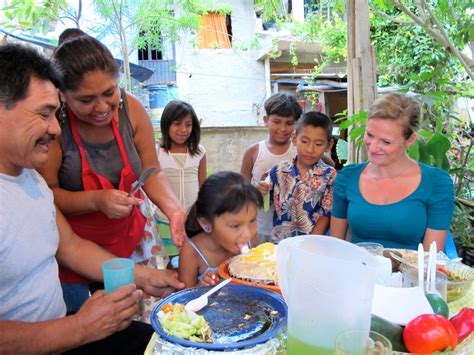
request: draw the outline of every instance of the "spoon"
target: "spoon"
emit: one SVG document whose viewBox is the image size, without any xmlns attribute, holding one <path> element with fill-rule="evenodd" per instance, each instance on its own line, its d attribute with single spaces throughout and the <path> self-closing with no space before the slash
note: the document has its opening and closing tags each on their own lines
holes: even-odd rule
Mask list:
<svg viewBox="0 0 474 355">
<path fill-rule="evenodd" d="M 417 268 L 417 265 L 416 265 L 404 258 L 399 256 L 396 254 L 392 252 L 389 252 L 390 256 L 394 259 L 401 263 L 413 268 Z"/>
<path fill-rule="evenodd" d="M 226 285 L 232 281 L 231 277 L 228 279 L 223 281 L 218 284 L 202 295 L 188 302 L 185 306 L 185 310 L 188 311 L 197 312 L 208 305 L 208 297 L 219 290 Z"/>
</svg>

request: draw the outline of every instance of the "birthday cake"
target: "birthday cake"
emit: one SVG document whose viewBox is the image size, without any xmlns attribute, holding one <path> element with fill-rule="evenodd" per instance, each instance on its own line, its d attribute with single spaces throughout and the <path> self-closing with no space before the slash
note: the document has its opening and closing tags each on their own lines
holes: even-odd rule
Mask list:
<svg viewBox="0 0 474 355">
<path fill-rule="evenodd" d="M 229 274 L 233 277 L 245 280 L 271 285 L 277 285 L 278 281 L 277 276 L 276 245 L 269 243 L 264 243 L 254 248 L 250 249 L 248 253 L 238 255 L 233 258 L 229 264 Z"/>
</svg>

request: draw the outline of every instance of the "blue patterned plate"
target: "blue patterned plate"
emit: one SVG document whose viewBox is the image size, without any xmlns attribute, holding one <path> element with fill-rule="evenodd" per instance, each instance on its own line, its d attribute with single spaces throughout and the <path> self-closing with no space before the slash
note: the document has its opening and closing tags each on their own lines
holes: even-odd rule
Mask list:
<svg viewBox="0 0 474 355">
<path fill-rule="evenodd" d="M 151 317 L 151 324 L 160 337 L 170 342 L 189 347 L 201 348 L 211 350 L 218 350 L 240 349 L 254 346 L 265 342 L 278 335 L 286 329 L 287 317 L 287 307 L 282 297 L 278 294 L 259 287 L 229 284 L 225 286 L 217 293 L 209 297 L 209 305 L 199 312 L 210 325 L 213 335 L 214 343 L 208 343 L 194 342 L 169 335 L 164 331 L 158 319 L 157 313 L 165 304 L 186 303 L 208 291 L 211 287 L 201 287 L 188 289 L 174 293 L 161 301 L 154 307 Z"/>
</svg>

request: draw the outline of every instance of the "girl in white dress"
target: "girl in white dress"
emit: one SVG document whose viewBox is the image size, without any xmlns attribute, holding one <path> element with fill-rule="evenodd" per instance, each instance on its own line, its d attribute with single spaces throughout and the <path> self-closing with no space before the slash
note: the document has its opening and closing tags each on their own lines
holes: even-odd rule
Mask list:
<svg viewBox="0 0 474 355">
<path fill-rule="evenodd" d="M 196 114 L 191 105 L 185 102 L 177 100 L 173 100 L 167 104 L 163 111 L 160 124 L 161 128 L 162 140 L 158 148 L 158 156 L 160 165 L 162 170 L 166 176 L 174 192 L 182 204 L 187 211 L 196 200 L 199 188 L 206 178 L 206 159 L 205 150 L 203 146 L 199 144 L 200 138 L 200 125 Z M 167 251 L 170 256 L 177 255 L 178 251 L 172 242 L 170 234 L 168 221 L 165 215 L 159 210 L 157 210 L 156 218 L 159 226 L 160 234 L 165 244 Z"/>
</svg>

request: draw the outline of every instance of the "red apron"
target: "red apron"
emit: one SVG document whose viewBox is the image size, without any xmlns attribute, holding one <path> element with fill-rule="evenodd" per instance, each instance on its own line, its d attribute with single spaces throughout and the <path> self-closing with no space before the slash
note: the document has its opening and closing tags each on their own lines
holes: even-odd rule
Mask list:
<svg viewBox="0 0 474 355">
<path fill-rule="evenodd" d="M 80 215 L 66 217 L 74 232 L 82 238 L 89 240 L 97 244 L 119 257 L 130 257 L 143 236 L 146 219 L 137 206 L 133 206 L 129 216 L 118 219 L 111 219 L 102 212 L 92 212 Z M 74 141 L 78 147 L 81 158 L 82 181 L 84 191 L 108 189 L 116 189 L 107 178 L 93 171 L 88 163 L 83 145 L 77 128 L 75 116 L 69 108 L 68 110 L 71 128 Z M 114 135 L 124 164 L 121 171 L 118 189 L 127 192 L 131 191 L 131 184 L 136 180 L 136 176 L 130 163 L 120 134 L 114 118 L 111 123 Z M 89 283 L 90 281 L 84 278 L 64 267 L 60 267 L 60 278 L 63 283 Z"/>
</svg>

